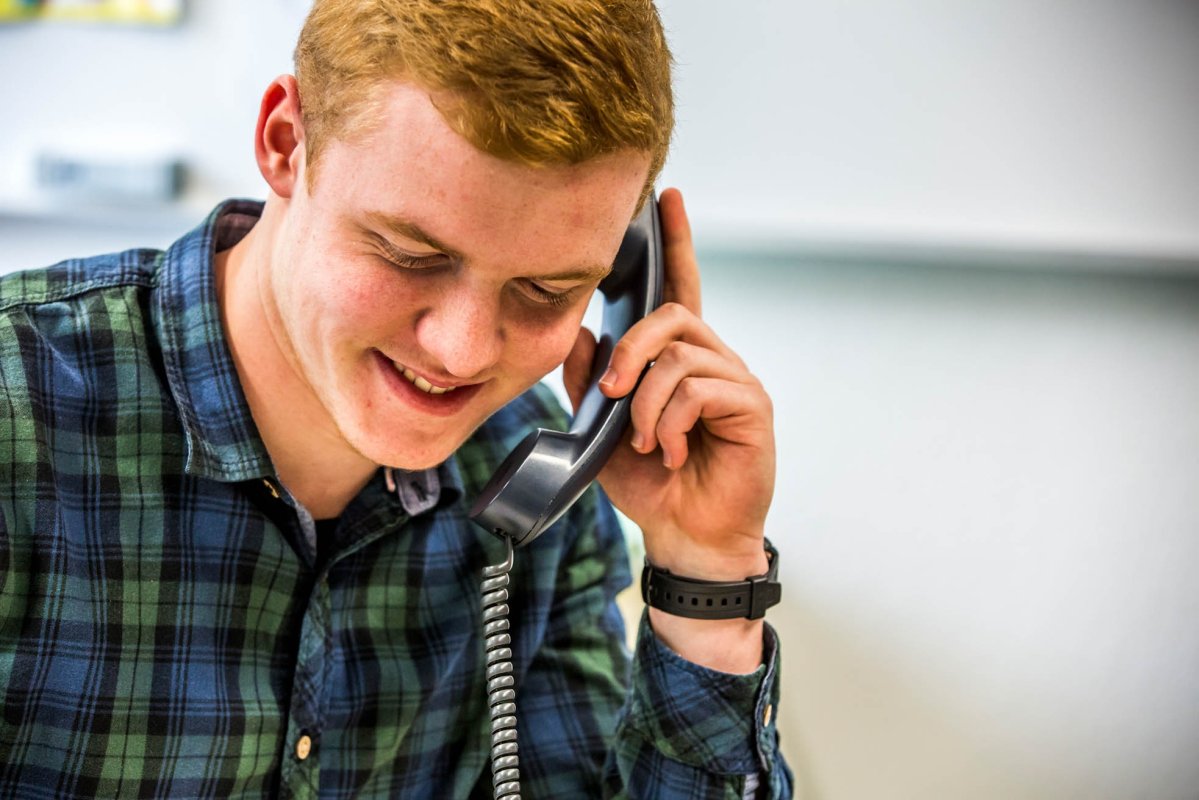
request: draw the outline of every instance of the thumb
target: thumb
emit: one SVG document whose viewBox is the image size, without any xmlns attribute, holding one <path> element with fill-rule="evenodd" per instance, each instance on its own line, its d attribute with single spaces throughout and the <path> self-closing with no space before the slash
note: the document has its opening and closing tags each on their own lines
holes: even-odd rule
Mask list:
<svg viewBox="0 0 1199 800">
<path fill-rule="evenodd" d="M 595 337 L 589 329 L 581 327 L 573 347 L 563 364 L 563 381 L 567 394 L 571 401 L 573 411 L 577 411 L 588 385 L 592 370 L 592 363 L 596 347 Z"/>
</svg>

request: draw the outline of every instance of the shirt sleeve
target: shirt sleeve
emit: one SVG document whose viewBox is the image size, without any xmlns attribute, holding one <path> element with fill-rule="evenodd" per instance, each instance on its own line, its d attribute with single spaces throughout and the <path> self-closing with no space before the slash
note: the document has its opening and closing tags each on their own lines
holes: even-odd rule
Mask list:
<svg viewBox="0 0 1199 800">
<path fill-rule="evenodd" d="M 635 653 L 630 657 L 615 596 L 632 582 L 624 539 L 609 503 L 599 495 L 594 503 L 584 501 L 567 517 L 577 526 L 574 539 L 555 568 L 552 609 L 529 669 L 518 685 L 518 730 L 522 793 L 528 797 L 652 798 L 659 800 L 710 798 L 790 798 L 791 776 L 779 752 L 772 708 L 777 704 L 779 649 L 773 630 L 767 626 L 764 664 L 748 676 L 720 673 L 687 661 L 659 642 L 643 614 Z"/>
<path fill-rule="evenodd" d="M 653 632 L 646 613 L 642 614 L 629 694 L 606 769 L 606 782 L 610 795 L 638 798 L 788 798 L 792 795 L 792 776 L 779 750 L 774 711 L 778 701 L 779 646 L 773 628 L 764 626 L 764 662 L 752 673 L 741 675 L 718 672 L 685 660 L 662 643 Z"/>
</svg>

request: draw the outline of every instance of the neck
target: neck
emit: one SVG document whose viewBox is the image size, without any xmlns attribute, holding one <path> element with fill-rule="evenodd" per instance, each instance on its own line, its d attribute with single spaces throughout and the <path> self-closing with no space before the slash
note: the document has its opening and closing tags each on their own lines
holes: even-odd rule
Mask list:
<svg viewBox="0 0 1199 800">
<path fill-rule="evenodd" d="M 235 247 L 217 254 L 214 267 L 219 306 L 236 369 L 256 425 L 283 485 L 317 519 L 337 517 L 377 470 L 377 466 L 348 445 L 295 362 L 278 325 L 273 325 L 265 300 L 269 296 L 271 223 L 265 211 L 263 218 Z"/>
</svg>

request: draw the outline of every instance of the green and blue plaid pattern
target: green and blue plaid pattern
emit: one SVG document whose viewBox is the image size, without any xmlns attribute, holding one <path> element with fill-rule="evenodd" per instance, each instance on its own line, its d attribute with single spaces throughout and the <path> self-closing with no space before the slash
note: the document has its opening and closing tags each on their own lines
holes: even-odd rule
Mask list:
<svg viewBox="0 0 1199 800">
<path fill-rule="evenodd" d="M 539 386 L 500 411 L 450 460 L 432 471 L 398 474 L 398 488 L 389 492 L 381 470 L 332 526 L 318 527 L 278 482 L 245 402 L 221 326 L 211 268 L 214 251 L 230 246 L 257 220 L 261 204 L 231 200 L 166 252 L 138 249 L 0 278 L 0 798 L 190 797 L 455 798 L 491 797 L 479 587 L 481 568 L 501 558 L 501 542 L 470 524 L 464 508 L 502 458 L 531 426 L 561 427 L 567 420 L 547 389 Z M 750 774 L 764 797 L 789 797 L 791 778 L 763 709 L 777 700 L 778 643 L 768 630 L 766 663 L 750 676 L 728 676 L 686 663 L 657 642 L 644 619 L 631 663 L 614 597 L 630 580 L 623 539 L 608 502 L 594 489 L 552 530 L 516 554 L 512 610 L 524 797 L 740 798 Z"/>
</svg>

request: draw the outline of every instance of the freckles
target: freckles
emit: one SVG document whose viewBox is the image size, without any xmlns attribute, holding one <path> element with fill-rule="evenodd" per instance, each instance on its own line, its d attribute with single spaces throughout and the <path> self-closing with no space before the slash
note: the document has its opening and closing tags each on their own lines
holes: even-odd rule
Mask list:
<svg viewBox="0 0 1199 800">
<path fill-rule="evenodd" d="M 372 286 L 369 281 L 357 280 L 338 280 L 335 275 L 329 286 L 329 296 L 337 301 L 339 305 L 350 310 L 368 307 L 372 303 L 378 302 L 380 293 L 377 288 Z"/>
<path fill-rule="evenodd" d="M 523 340 L 523 344 L 518 351 L 527 354 L 526 361 L 529 365 L 530 370 L 544 374 L 548 373 L 563 363 L 573 347 L 581 324 L 572 320 L 568 325 L 557 326 L 532 332 Z"/>
<path fill-rule="evenodd" d="M 350 327 L 364 324 L 381 313 L 388 313 L 400 306 L 402 299 L 395 282 L 373 272 L 355 273 L 347 269 L 329 271 L 326 276 L 318 303 L 342 317 L 341 323 Z"/>
</svg>

